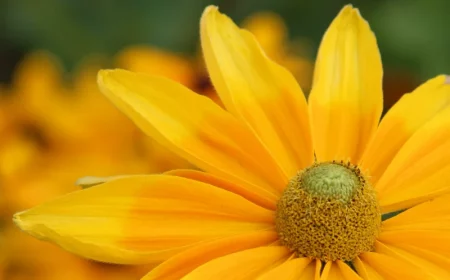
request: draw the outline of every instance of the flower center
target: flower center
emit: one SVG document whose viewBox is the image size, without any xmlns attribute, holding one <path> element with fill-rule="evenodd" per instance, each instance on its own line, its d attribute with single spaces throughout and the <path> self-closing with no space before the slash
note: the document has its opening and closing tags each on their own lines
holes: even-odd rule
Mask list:
<svg viewBox="0 0 450 280">
<path fill-rule="evenodd" d="M 347 163 L 333 161 L 313 165 L 301 171 L 290 180 L 277 205 L 275 224 L 282 244 L 288 247 L 302 257 L 312 257 L 327 261 L 343 260 L 348 261 L 352 260 L 361 253 L 372 250 L 380 230 L 381 220 L 381 214 L 375 191 L 366 179 L 357 166 Z"/>
</svg>

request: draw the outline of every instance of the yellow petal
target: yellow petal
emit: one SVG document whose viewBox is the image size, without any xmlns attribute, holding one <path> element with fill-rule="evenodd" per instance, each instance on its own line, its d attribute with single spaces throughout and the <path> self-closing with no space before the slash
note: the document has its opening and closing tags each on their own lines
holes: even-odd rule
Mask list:
<svg viewBox="0 0 450 280">
<path fill-rule="evenodd" d="M 360 275 L 362 279 L 367 280 L 385 280 L 385 278 L 384 278 L 378 274 L 375 270 L 366 263 L 364 263 L 358 256 L 353 262 L 353 264 L 358 274 L 359 275 Z"/>
<path fill-rule="evenodd" d="M 370 252 L 367 252 L 360 255 L 360 259 L 366 264 L 374 269 L 376 273 L 383 277 L 382 279 L 408 279 L 413 280 L 436 279 L 425 273 L 423 268 L 419 268 L 415 266 L 401 260 L 397 258 L 392 257 L 382 254 Z"/>
<path fill-rule="evenodd" d="M 273 242 L 278 238 L 276 232 L 272 231 L 260 231 L 252 233 L 224 238 L 204 243 L 183 252 L 167 260 L 155 268 L 142 279 L 140 280 L 157 280 L 155 279 L 175 280 L 181 278 L 199 266 L 212 260 L 219 257 L 252 248 L 268 245 Z"/>
<path fill-rule="evenodd" d="M 319 280 L 322 268 L 322 263 L 319 259 L 315 259 L 306 267 L 302 275 L 302 278 L 306 280 L 306 279 L 310 280 L 314 279 L 315 280 Z"/>
<path fill-rule="evenodd" d="M 383 212 L 405 209 L 439 195 L 450 192 L 450 106 L 447 107 L 415 133 L 403 146 L 398 152 L 376 185 L 380 202 Z"/>
<path fill-rule="evenodd" d="M 165 78 L 132 73 L 124 70 L 104 70 L 99 73 L 98 81 L 103 93 L 119 108 L 125 113 L 145 132 L 170 149 L 204 170 L 228 179 L 234 182 L 246 185 L 269 196 L 275 196 L 281 192 L 288 180 L 256 137 L 240 122 L 209 99 L 199 95 L 180 85 Z"/>
<path fill-rule="evenodd" d="M 428 81 L 409 94 L 404 95 L 388 112 L 383 118 L 376 132 L 374 138 L 368 146 L 362 158 L 360 166 L 370 174 L 372 183 L 375 184 L 381 176 L 399 150 L 411 136 L 431 119 L 448 106 L 450 105 L 450 83 L 446 83 L 446 76 L 442 75 Z"/>
<path fill-rule="evenodd" d="M 379 237 L 380 241 L 386 244 L 397 246 L 407 245 L 416 247 L 420 249 L 429 250 L 446 257 L 450 257 L 450 202 L 450 195 L 446 195 L 430 201 L 422 203 L 383 222 L 382 227 L 382 231 Z"/>
<path fill-rule="evenodd" d="M 347 5 L 340 13 L 327 30 L 320 45 L 315 68 L 313 86 L 309 99 L 309 103 L 315 151 L 319 161 L 349 159 L 354 163 L 358 162 L 365 148 L 375 131 L 382 111 L 382 69 L 381 60 L 375 37 L 366 21 L 360 16 L 359 11 Z"/>
<path fill-rule="evenodd" d="M 414 252 L 409 252 L 406 250 L 398 248 L 394 246 L 384 244 L 380 242 L 376 242 L 375 249 L 376 252 L 390 256 L 395 258 L 400 259 L 413 265 L 420 268 L 428 274 L 436 279 L 450 279 L 450 259 L 438 255 L 429 251 L 422 250 L 418 250 L 413 247 L 408 248 Z"/>
<path fill-rule="evenodd" d="M 333 262 L 327 262 L 324 268 L 320 279 L 323 280 L 357 280 L 361 279 L 348 265 L 343 262 L 338 260 L 339 261 Z"/>
<path fill-rule="evenodd" d="M 214 280 L 226 279 L 230 279 L 231 272 L 234 280 L 254 279 L 258 276 L 269 270 L 273 267 L 287 259 L 291 253 L 289 251 L 285 246 L 268 246 L 245 250 L 215 259 L 199 267 L 181 279 L 187 280 L 216 279 Z"/>
<path fill-rule="evenodd" d="M 178 176 L 206 183 L 229 191 L 237 194 L 245 198 L 254 203 L 271 210 L 276 210 L 276 201 L 269 199 L 252 189 L 243 187 L 242 185 L 238 185 L 218 177 L 211 174 L 200 171 L 184 169 L 179 169 L 166 172 L 166 174 L 171 175 Z"/>
<path fill-rule="evenodd" d="M 290 259 L 257 278 L 257 280 L 271 280 L 276 279 L 291 280 L 304 279 L 299 277 L 305 277 L 304 273 L 307 266 L 311 263 L 311 259 L 307 258 L 294 258 Z M 303 278 L 306 279 L 314 279 L 312 278 Z"/>
<path fill-rule="evenodd" d="M 212 81 L 226 108 L 238 118 L 245 122 L 264 144 L 281 166 L 285 174 L 289 177 L 293 176 L 297 171 L 310 165 L 313 161 L 313 152 L 306 101 L 302 92 L 294 77 L 286 70 L 269 59 L 264 53 L 252 34 L 245 30 L 240 29 L 226 16 L 220 13 L 216 7 L 210 6 L 205 11 L 201 20 L 201 41 L 207 67 Z"/>
<path fill-rule="evenodd" d="M 71 252 L 92 259 L 106 262 L 132 264 L 159 262 L 204 241 L 273 228 L 273 212 L 264 209 L 235 194 L 207 184 L 175 176 L 159 175 L 135 176 L 114 180 L 80 191 L 71 193 L 60 198 L 15 215 L 13 220 L 24 231 L 38 238 L 51 241 Z"/>
</svg>

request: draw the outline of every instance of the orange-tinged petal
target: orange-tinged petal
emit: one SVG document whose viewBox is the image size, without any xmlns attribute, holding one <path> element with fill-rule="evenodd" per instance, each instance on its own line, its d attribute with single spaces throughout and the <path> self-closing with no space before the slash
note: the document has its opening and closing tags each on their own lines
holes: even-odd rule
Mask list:
<svg viewBox="0 0 450 280">
<path fill-rule="evenodd" d="M 378 274 L 375 270 L 366 263 L 364 263 L 358 256 L 353 262 L 353 264 L 358 274 L 362 279 L 367 280 L 383 280 L 386 278 L 384 278 Z"/>
<path fill-rule="evenodd" d="M 383 222 L 382 227 L 382 231 L 379 237 L 380 241 L 386 244 L 397 246 L 413 246 L 424 250 L 428 250 L 446 257 L 450 257 L 450 195 L 446 195 L 423 203 L 401 213 L 394 217 Z"/>
<path fill-rule="evenodd" d="M 389 256 L 383 254 L 371 252 L 367 252 L 360 255 L 360 259 L 365 263 L 374 269 L 376 273 L 383 277 L 383 279 L 408 279 L 415 280 L 432 279 L 436 279 L 425 273 L 424 268 L 419 268 L 404 261 L 400 259 Z"/>
<path fill-rule="evenodd" d="M 309 258 L 294 258 L 290 259 L 257 278 L 259 280 L 271 280 L 276 279 L 291 280 L 304 279 L 299 277 L 304 277 L 305 268 L 313 261 Z M 304 278 L 305 279 L 314 279 L 312 278 Z"/>
<path fill-rule="evenodd" d="M 450 235 L 448 231 L 436 230 L 411 230 L 407 231 L 394 231 L 384 232 L 380 235 L 379 240 L 384 243 L 388 244 L 399 245 L 397 246 L 410 245 L 415 246 L 421 249 L 433 251 L 446 257 L 450 259 Z"/>
<path fill-rule="evenodd" d="M 315 151 L 319 161 L 330 160 L 345 160 L 350 159 L 354 164 L 358 162 L 368 142 L 375 132 L 382 110 L 382 69 L 381 60 L 375 37 L 368 24 L 360 15 L 358 10 L 347 5 L 330 25 L 323 38 L 319 50 L 316 63 L 312 90 L 309 99 L 309 103 Z"/>
<path fill-rule="evenodd" d="M 322 264 L 320 260 L 316 259 L 316 260 L 311 261 L 307 267 L 304 270 L 301 276 L 303 277 L 300 279 L 311 280 L 319 280 L 320 278 L 321 271 L 322 267 Z"/>
<path fill-rule="evenodd" d="M 291 253 L 285 246 L 266 246 L 242 251 L 215 259 L 199 267 L 181 279 L 186 280 L 215 279 L 215 280 L 226 279 L 230 279 L 230 273 L 232 273 L 235 280 L 254 279 L 269 270 L 273 267 L 287 259 Z"/>
<path fill-rule="evenodd" d="M 195 180 L 210 184 L 237 194 L 245 198 L 254 203 L 264 207 L 268 209 L 275 210 L 276 208 L 276 201 L 272 200 L 266 196 L 262 196 L 261 194 L 250 188 L 246 188 L 241 185 L 232 183 L 217 176 L 207 173 L 201 171 L 184 169 L 179 169 L 166 172 L 166 174 L 178 176 Z"/>
<path fill-rule="evenodd" d="M 154 280 L 158 279 L 171 280 L 171 279 L 176 280 L 181 278 L 199 266 L 211 260 L 219 257 L 248 249 L 267 245 L 274 241 L 278 238 L 277 233 L 273 231 L 260 231 L 258 232 L 253 232 L 248 234 L 228 237 L 204 243 L 187 250 L 167 260 L 155 268 L 142 279 L 140 280 Z"/>
<path fill-rule="evenodd" d="M 377 184 L 376 183 L 399 150 L 414 133 L 445 108 L 450 105 L 450 83 L 446 82 L 446 76 L 442 75 L 428 81 L 409 94 L 404 95 L 388 112 L 383 118 L 379 126 L 373 139 L 365 151 L 360 164 L 364 170 L 367 170 L 373 184 Z"/>
<path fill-rule="evenodd" d="M 436 279 L 450 279 L 450 259 L 438 255 L 431 252 L 417 250 L 414 252 L 409 252 L 391 245 L 387 245 L 380 242 L 376 242 L 375 247 L 375 251 L 395 258 L 400 259 L 411 264 L 420 268 L 428 274 Z M 427 259 L 428 256 L 431 259 Z"/>
<path fill-rule="evenodd" d="M 134 264 L 159 262 L 202 242 L 214 239 L 273 228 L 273 212 L 260 207 L 233 193 L 204 183 L 175 176 L 161 175 L 148 175 L 117 179 L 80 191 L 74 192 L 21 213 L 15 214 L 14 220 L 21 229 L 38 238 L 51 241 L 71 252 L 96 260 L 114 263 Z"/>
<path fill-rule="evenodd" d="M 383 221 L 383 232 L 405 230 L 440 230 L 450 230 L 450 222 L 445 222 L 450 220 L 450 195 L 445 195 L 423 203 L 422 203 L 407 210 L 387 220 Z"/>
<path fill-rule="evenodd" d="M 216 7 L 210 6 L 205 11 L 201 20 L 201 41 L 207 67 L 212 81 L 226 108 L 238 118 L 245 122 L 264 144 L 281 166 L 287 177 L 294 176 L 297 172 L 313 163 L 313 152 L 308 113 L 306 101 L 303 93 L 292 74 L 272 61 L 266 56 L 253 35 L 247 31 L 239 28 L 227 16 L 220 13 Z"/>
<path fill-rule="evenodd" d="M 343 262 L 338 260 L 339 261 L 333 262 L 327 262 L 324 268 L 320 279 L 323 280 L 357 280 L 361 279 L 348 265 Z"/>
<path fill-rule="evenodd" d="M 398 152 L 376 185 L 380 202 L 383 212 L 394 211 L 401 209 L 405 209 L 439 195 L 450 192 L 450 106 L 447 107 L 415 133 L 403 146 Z"/>
<path fill-rule="evenodd" d="M 104 70 L 99 73 L 98 81 L 103 93 L 119 108 L 125 113 L 145 132 L 170 149 L 204 170 L 228 179 L 236 183 L 244 184 L 268 196 L 275 197 L 286 186 L 288 178 L 281 171 L 273 159 L 248 128 L 208 98 L 199 95 L 180 85 L 165 78 L 132 73 L 124 70 Z"/>
</svg>

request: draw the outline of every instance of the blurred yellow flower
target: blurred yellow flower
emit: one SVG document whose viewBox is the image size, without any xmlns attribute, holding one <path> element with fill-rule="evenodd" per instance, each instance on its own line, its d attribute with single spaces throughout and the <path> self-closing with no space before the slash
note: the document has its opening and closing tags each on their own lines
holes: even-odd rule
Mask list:
<svg viewBox="0 0 450 280">
<path fill-rule="evenodd" d="M 164 76 L 180 83 L 188 87 L 194 87 L 196 77 L 194 61 L 184 55 L 172 53 L 152 47 L 142 45 L 140 46 L 131 46 L 126 48 L 117 54 L 115 60 L 115 64 L 120 68 L 127 69 L 132 71 Z"/>
<path fill-rule="evenodd" d="M 5 232 L 4 243 L 10 244 L 0 250 L 3 267 L 3 276 L 7 279 L 70 279 L 128 279 L 133 275 L 142 274 L 140 268 L 111 267 L 100 265 L 74 257 L 58 248 L 29 238 L 13 229 L 10 220 L 13 213 L 42 203 L 69 192 L 78 190 L 75 181 L 82 176 L 88 175 L 104 177 L 122 173 L 145 173 L 162 172 L 173 168 L 190 166 L 183 160 L 156 144 L 147 144 L 147 137 L 137 130 L 135 126 L 100 93 L 96 81 L 96 76 L 101 64 L 100 58 L 91 58 L 81 63 L 73 75 L 65 75 L 56 58 L 46 52 L 38 51 L 27 56 L 17 68 L 11 88 L 1 89 L 7 93 L 0 95 L 0 179 L 1 196 L 0 205 L 0 214 L 5 223 Z M 75 269 L 78 274 L 71 273 Z"/>
<path fill-rule="evenodd" d="M 104 70 L 99 73 L 98 80 L 103 93 L 144 131 L 203 170 L 175 170 L 165 174 L 129 176 L 108 180 L 93 187 L 70 194 L 15 215 L 15 222 L 23 230 L 38 238 L 51 241 L 69 251 L 91 259 L 122 264 L 159 264 L 142 279 L 450 279 L 450 218 L 450 77 L 442 75 L 430 80 L 403 98 L 380 120 L 383 107 L 382 66 L 376 39 L 368 24 L 351 5 L 344 7 L 325 33 L 317 57 L 313 86 L 308 101 L 291 73 L 267 57 L 251 33 L 238 27 L 214 6 L 207 7 L 201 19 L 201 41 L 207 67 L 212 81 L 226 109 L 185 87 L 166 78 L 120 70 Z"/>
<path fill-rule="evenodd" d="M 201 57 L 195 59 L 179 54 L 172 53 L 154 48 L 149 46 L 132 46 L 125 49 L 116 56 L 116 65 L 120 68 L 132 71 L 167 77 L 201 94 L 209 97 L 219 103 L 221 102 L 213 88 Z M 288 37 L 288 30 L 282 18 L 274 12 L 259 12 L 248 17 L 243 24 L 246 29 L 253 33 L 268 56 L 292 72 L 303 89 L 309 89 L 310 87 L 313 63 L 309 60 L 305 41 L 298 40 L 290 41 Z"/>
<path fill-rule="evenodd" d="M 308 57 L 310 56 L 307 52 L 308 44 L 306 39 L 296 39 L 292 41 L 289 40 L 287 27 L 282 19 L 279 15 L 272 12 L 259 12 L 246 19 L 243 23 L 243 28 L 252 33 L 255 37 L 267 56 L 286 68 L 292 73 L 303 90 L 309 91 L 311 85 L 313 65 L 312 61 Z"/>
</svg>

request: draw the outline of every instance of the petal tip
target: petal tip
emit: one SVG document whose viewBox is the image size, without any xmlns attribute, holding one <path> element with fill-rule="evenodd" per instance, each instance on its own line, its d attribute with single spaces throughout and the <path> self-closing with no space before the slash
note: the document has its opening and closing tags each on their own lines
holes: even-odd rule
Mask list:
<svg viewBox="0 0 450 280">
<path fill-rule="evenodd" d="M 108 96 L 109 92 L 108 88 L 109 90 L 112 86 L 111 82 L 112 83 L 117 82 L 122 77 L 130 77 L 133 72 L 127 70 L 121 69 L 103 69 L 98 72 L 97 77 L 97 84 L 100 90 L 104 95 Z"/>
<path fill-rule="evenodd" d="M 134 72 L 122 69 L 102 69 L 101 71 L 100 69 L 97 75 L 97 82 L 100 84 L 104 83 L 104 81 L 108 78 L 112 76 L 116 76 L 118 74 L 129 74 Z"/>
<path fill-rule="evenodd" d="M 207 13 L 217 11 L 219 10 L 218 6 L 214 5 L 209 5 L 205 8 L 204 13 Z"/>
<path fill-rule="evenodd" d="M 356 10 L 358 9 L 354 8 L 352 4 L 348 4 L 344 6 L 341 10 L 339 14 L 340 15 L 346 15 L 353 14 L 355 10 Z"/>
<path fill-rule="evenodd" d="M 201 23 L 202 25 L 207 18 L 212 16 L 220 12 L 218 6 L 212 5 L 208 5 L 204 10 L 201 17 Z"/>
<path fill-rule="evenodd" d="M 365 21 L 360 12 L 358 8 L 354 8 L 352 4 L 346 4 L 341 10 L 337 17 L 338 18 L 339 18 L 342 23 L 342 24 L 346 25 L 350 23 L 356 23 L 359 21 Z"/>
<path fill-rule="evenodd" d="M 98 71 L 97 78 L 100 79 L 106 76 L 112 71 L 114 70 L 106 69 L 102 69 Z"/>
<path fill-rule="evenodd" d="M 22 219 L 23 214 L 27 211 L 23 211 L 14 214 L 12 220 L 14 224 L 22 230 L 25 231 L 30 227 L 28 223 Z"/>
<path fill-rule="evenodd" d="M 347 4 L 341 9 L 344 11 L 349 11 L 354 9 L 353 4 Z"/>
<path fill-rule="evenodd" d="M 107 77 L 113 70 L 109 70 L 102 69 L 101 71 L 100 69 L 97 75 L 97 83 L 100 89 L 102 89 L 105 83 L 105 80 Z"/>
<path fill-rule="evenodd" d="M 102 177 L 89 176 L 85 176 L 85 177 L 80 178 L 75 181 L 75 186 L 79 186 L 83 188 L 86 188 L 103 183 L 106 181 L 106 178 Z"/>
</svg>

